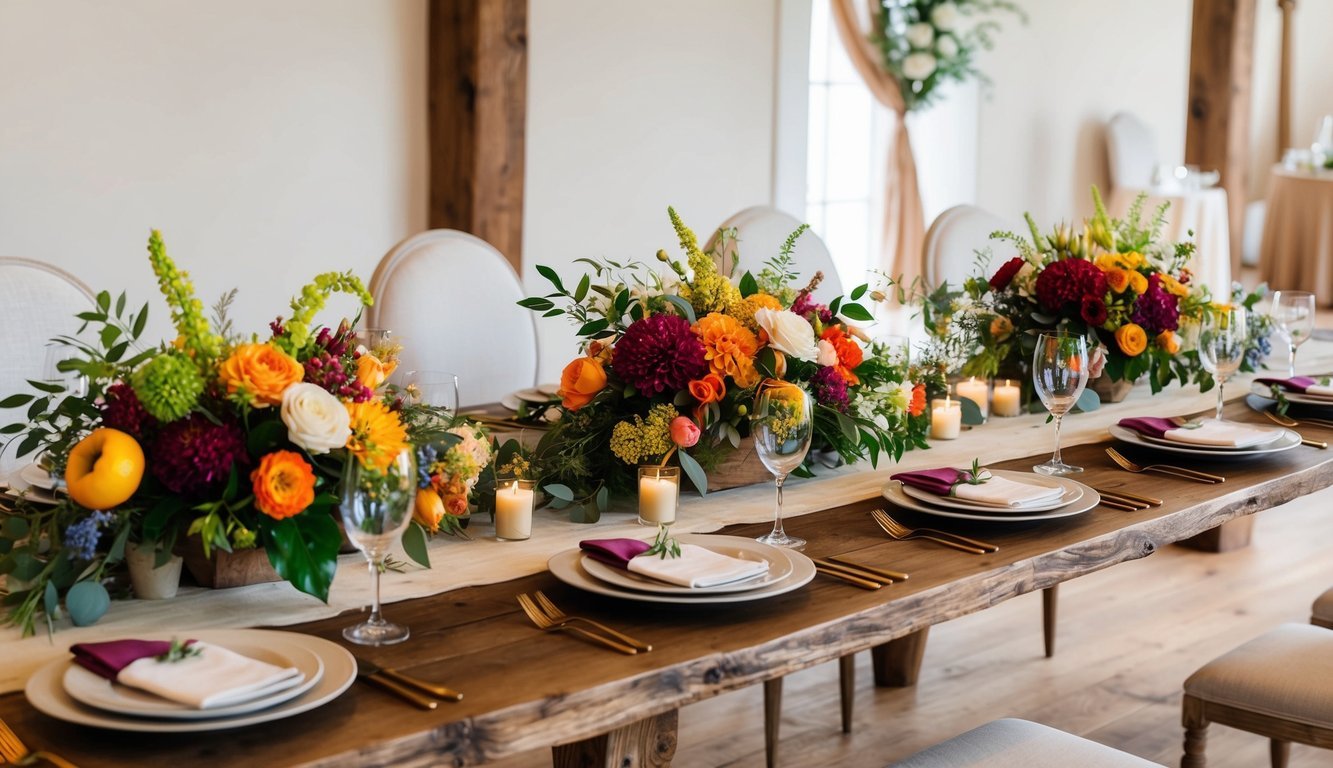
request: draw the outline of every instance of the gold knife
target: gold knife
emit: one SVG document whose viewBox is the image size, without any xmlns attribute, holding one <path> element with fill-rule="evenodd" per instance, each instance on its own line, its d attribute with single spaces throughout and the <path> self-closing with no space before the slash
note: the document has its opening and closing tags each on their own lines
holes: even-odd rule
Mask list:
<svg viewBox="0 0 1333 768">
<path fill-rule="evenodd" d="M 382 668 L 370 661 L 357 657 L 359 672 L 363 672 L 367 675 L 382 677 L 394 682 L 426 693 L 436 698 L 448 701 L 458 701 L 463 698 L 463 694 L 451 688 L 414 677 L 389 668 Z"/>
<path fill-rule="evenodd" d="M 893 581 L 904 581 L 908 579 L 909 575 L 905 573 L 873 567 L 851 561 L 841 556 L 828 556 L 827 560 L 837 564 L 860 570 Z"/>
<path fill-rule="evenodd" d="M 438 706 L 438 702 L 416 692 L 405 686 L 379 674 L 374 674 L 358 668 L 357 675 L 358 679 L 387 691 L 422 709 L 433 710 Z"/>
<path fill-rule="evenodd" d="M 816 563 L 816 568 L 817 572 L 842 580 L 865 589 L 874 590 L 880 589 L 884 585 L 879 582 L 866 579 L 852 574 L 846 570 L 830 568 L 829 566 Z"/>
</svg>

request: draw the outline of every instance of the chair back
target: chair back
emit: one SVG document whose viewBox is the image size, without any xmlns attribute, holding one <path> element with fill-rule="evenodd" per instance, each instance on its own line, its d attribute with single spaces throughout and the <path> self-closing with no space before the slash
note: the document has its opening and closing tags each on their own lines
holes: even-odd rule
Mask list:
<svg viewBox="0 0 1333 768">
<path fill-rule="evenodd" d="M 990 250 L 991 256 L 988 268 L 991 272 L 1005 261 L 1017 254 L 1016 248 L 1007 242 L 989 239 L 992 233 L 998 231 L 1023 232 L 1016 225 L 984 209 L 970 205 L 959 205 L 946 210 L 937 217 L 926 234 L 924 245 L 924 274 L 927 284 L 932 288 L 947 280 L 953 286 L 961 286 L 965 279 L 977 272 L 977 251 Z"/>
<path fill-rule="evenodd" d="M 73 335 L 81 323 L 74 315 L 95 307 L 94 294 L 84 283 L 57 267 L 38 261 L 14 257 L 0 257 L 0 335 L 4 340 L 5 355 L 0 359 L 0 400 L 13 394 L 33 392 L 26 380 L 44 378 L 49 339 L 62 335 Z M 0 453 L 0 480 L 33 459 L 31 455 L 18 460 L 15 455 L 16 443 Z M 0 426 L 23 421 L 25 412 L 21 409 L 0 411 Z"/>
<path fill-rule="evenodd" d="M 519 278 L 504 256 L 486 241 L 461 231 L 438 229 L 415 234 L 394 247 L 380 262 L 369 286 L 375 302 L 367 314 L 366 327 L 389 329 L 404 346 L 398 371 L 435 370 L 452 372 L 459 377 L 459 405 L 468 406 L 499 401 L 506 394 L 535 385 L 538 361 L 536 328 L 532 313 L 516 304 L 524 295 Z"/>
<path fill-rule="evenodd" d="M 1146 189 L 1152 185 L 1153 170 L 1158 158 L 1154 135 L 1147 125 L 1131 112 L 1120 112 L 1112 117 L 1107 128 L 1107 140 L 1110 177 L 1112 188 Z"/>
<path fill-rule="evenodd" d="M 718 229 L 735 228 L 737 241 L 719 255 L 719 269 L 737 279 L 746 271 L 757 273 L 767 261 L 778 254 L 787 237 L 803 223 L 793 216 L 770 206 L 755 206 L 743 210 L 724 221 Z M 824 241 L 812 231 L 808 230 L 797 240 L 792 254 L 797 288 L 804 287 L 816 272 L 823 271 L 824 278 L 814 293 L 814 297 L 825 304 L 843 293 L 842 283 L 830 253 Z M 703 250 L 712 252 L 718 244 L 718 235 L 716 230 Z"/>
</svg>

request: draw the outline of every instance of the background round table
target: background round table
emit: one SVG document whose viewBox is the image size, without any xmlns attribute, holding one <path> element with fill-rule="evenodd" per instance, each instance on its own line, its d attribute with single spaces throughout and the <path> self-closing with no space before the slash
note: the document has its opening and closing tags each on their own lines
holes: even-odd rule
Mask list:
<svg viewBox="0 0 1333 768">
<path fill-rule="evenodd" d="M 1158 207 L 1165 203 L 1169 205 L 1162 235 L 1167 242 L 1193 241 L 1196 247 L 1195 253 L 1187 265 L 1193 275 L 1194 285 L 1207 285 L 1213 297 L 1229 297 L 1232 283 L 1227 194 L 1220 186 L 1200 189 L 1134 188 L 1119 188 L 1113 191 L 1108 212 L 1115 217 L 1124 217 L 1139 193 L 1148 194 L 1142 209 L 1142 224 L 1150 222 Z"/>
<path fill-rule="evenodd" d="M 1319 306 L 1333 306 L 1333 171 L 1297 171 L 1277 166 L 1271 171 L 1259 265 L 1261 277 L 1274 289 L 1300 289 L 1315 292 Z"/>
</svg>

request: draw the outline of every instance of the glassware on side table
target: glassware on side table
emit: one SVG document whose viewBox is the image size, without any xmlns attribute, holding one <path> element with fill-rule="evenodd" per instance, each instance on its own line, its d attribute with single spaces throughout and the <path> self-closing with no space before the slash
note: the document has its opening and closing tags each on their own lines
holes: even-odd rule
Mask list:
<svg viewBox="0 0 1333 768">
<path fill-rule="evenodd" d="M 761 383 L 756 396 L 751 428 L 757 452 L 764 466 L 776 477 L 775 523 L 772 533 L 756 538 L 759 542 L 775 546 L 799 549 L 807 543 L 803 539 L 786 535 L 783 525 L 783 485 L 788 475 L 804 461 L 810 446 L 813 429 L 813 397 L 794 383 L 770 379 Z"/>
<path fill-rule="evenodd" d="M 1087 338 L 1081 335 L 1065 333 L 1042 333 L 1037 341 L 1033 361 L 1033 380 L 1036 393 L 1046 408 L 1054 416 L 1056 433 L 1054 453 L 1050 460 L 1032 468 L 1039 474 L 1060 476 L 1082 472 L 1083 468 L 1064 463 L 1061 457 L 1060 440 L 1060 429 L 1063 416 L 1072 408 L 1086 387 L 1089 371 L 1089 356 Z"/>
<path fill-rule="evenodd" d="M 391 623 L 383 619 L 380 609 L 380 574 L 391 547 L 399 540 L 411 517 L 417 482 L 414 450 L 409 447 L 397 453 L 382 467 L 370 454 L 365 463 L 356 456 L 348 456 L 342 477 L 341 515 L 348 539 L 366 555 L 373 584 L 371 613 L 366 622 L 342 630 L 344 638 L 353 643 L 364 645 L 388 645 L 405 641 L 411 633 L 407 627 Z"/>
</svg>

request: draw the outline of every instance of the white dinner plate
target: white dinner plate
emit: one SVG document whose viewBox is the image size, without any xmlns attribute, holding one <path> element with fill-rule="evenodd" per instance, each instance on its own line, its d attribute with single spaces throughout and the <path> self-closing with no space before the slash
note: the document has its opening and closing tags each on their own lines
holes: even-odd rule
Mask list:
<svg viewBox="0 0 1333 768">
<path fill-rule="evenodd" d="M 812 580 L 816 572 L 813 562 L 803 554 L 788 550 L 780 551 L 791 561 L 792 573 L 781 581 L 753 590 L 726 594 L 688 595 L 655 594 L 624 588 L 601 581 L 589 575 L 582 565 L 582 550 L 575 548 L 558 553 L 548 561 L 548 568 L 557 579 L 571 586 L 590 592 L 632 601 L 689 605 L 734 603 L 760 600 L 794 591 Z M 718 545 L 767 547 L 758 542 L 742 537 L 683 534 L 675 537 L 682 542 L 704 545 Z"/>
<path fill-rule="evenodd" d="M 270 630 L 204 630 L 188 633 L 192 638 L 225 646 L 243 643 L 264 643 L 284 639 L 299 645 L 317 655 L 323 664 L 324 672 L 317 684 L 303 694 L 268 709 L 229 717 L 189 720 L 168 720 L 115 714 L 83 706 L 64 690 L 63 679 L 66 671 L 73 662 L 68 658 L 58 659 L 38 669 L 29 679 L 25 689 L 26 698 L 35 709 L 59 720 L 89 726 L 132 732 L 193 732 L 223 730 L 286 718 L 322 706 L 343 693 L 356 679 L 357 665 L 351 654 L 338 644 L 313 636 Z M 146 633 L 146 639 L 169 639 L 182 633 Z"/>
<path fill-rule="evenodd" d="M 229 706 L 209 709 L 199 709 L 163 698 L 143 690 L 116 683 L 92 672 L 77 664 L 70 664 L 63 678 L 64 691 L 80 703 L 119 714 L 172 719 L 204 719 L 235 716 L 262 710 L 299 696 L 316 685 L 323 673 L 323 663 L 318 655 L 303 645 L 283 637 L 264 637 L 263 642 L 241 639 L 232 641 L 225 646 L 233 652 L 280 667 L 296 667 L 305 678 L 300 684 L 274 693 Z"/>
<path fill-rule="evenodd" d="M 1283 429 L 1277 428 L 1257 427 L 1258 430 L 1271 433 L 1271 437 L 1263 442 L 1244 447 L 1200 444 L 1192 444 L 1144 434 L 1131 429 L 1143 440 L 1150 443 L 1172 447 L 1188 447 L 1210 452 L 1232 453 L 1245 450 L 1260 449 L 1271 445 L 1285 437 Z"/>
<path fill-rule="evenodd" d="M 51 491 L 55 488 L 56 480 L 47 469 L 35 462 L 25 466 L 20 470 L 19 477 L 31 487 L 47 491 Z"/>
<path fill-rule="evenodd" d="M 883 497 L 897 506 L 931 515 L 952 518 L 1000 523 L 1039 521 L 1061 518 L 1081 514 L 1095 507 L 1101 500 L 1100 495 L 1092 488 L 1067 478 L 1054 477 L 1050 479 L 1066 487 L 1073 485 L 1080 486 L 1082 493 L 1078 501 L 1050 510 L 1039 512 L 1024 511 L 1016 513 L 994 509 L 965 511 L 946 508 L 922 502 L 904 493 L 902 483 L 892 480 L 881 489 Z"/>
<path fill-rule="evenodd" d="M 535 388 L 549 399 L 557 399 L 557 395 L 560 387 L 560 383 L 550 383 L 546 384 L 540 384 Z"/>
<path fill-rule="evenodd" d="M 973 502 L 955 497 L 945 497 L 902 483 L 902 492 L 919 501 L 936 506 L 985 513 L 1006 515 L 1031 513 L 1048 511 L 1077 502 L 1082 498 L 1084 486 L 1078 483 L 1064 484 L 1059 479 L 1030 472 L 1022 472 L 1010 470 L 993 470 L 993 475 L 1018 482 L 1049 488 L 1061 488 L 1063 492 L 1060 498 L 1047 503 L 1019 508 L 1009 507 Z"/>
<path fill-rule="evenodd" d="M 1283 390 L 1283 395 L 1289 402 L 1307 405 L 1321 406 L 1327 408 L 1333 408 L 1333 396 L 1325 396 L 1311 395 Z M 1273 401 L 1271 386 L 1252 381 L 1251 392 L 1258 396 Z"/>
<path fill-rule="evenodd" d="M 775 584 L 790 576 L 794 568 L 791 560 L 782 549 L 765 545 L 753 540 L 742 540 L 744 544 L 732 541 L 703 543 L 704 547 L 717 553 L 752 562 L 766 561 L 769 566 L 768 571 L 756 577 L 707 588 L 691 588 L 659 581 L 630 571 L 607 565 L 584 553 L 580 564 L 588 575 L 608 584 L 626 589 L 651 593 L 694 596 L 723 594 L 750 591 Z M 701 543 L 697 541 L 685 541 L 686 535 L 675 537 L 682 543 Z M 712 536 L 705 539 L 731 538 Z"/>
<path fill-rule="evenodd" d="M 1187 445 L 1164 440 L 1150 441 L 1136 431 L 1116 425 L 1111 425 L 1109 431 L 1112 437 L 1123 442 L 1165 452 L 1224 460 L 1236 458 L 1253 458 L 1274 454 L 1297 447 L 1301 444 L 1301 437 L 1290 430 L 1283 429 L 1282 437 L 1272 442 L 1244 449 L 1226 448 L 1221 449 Z"/>
</svg>

